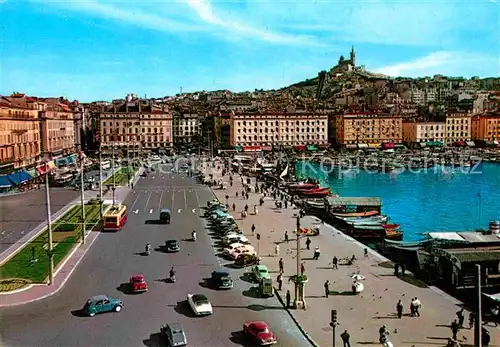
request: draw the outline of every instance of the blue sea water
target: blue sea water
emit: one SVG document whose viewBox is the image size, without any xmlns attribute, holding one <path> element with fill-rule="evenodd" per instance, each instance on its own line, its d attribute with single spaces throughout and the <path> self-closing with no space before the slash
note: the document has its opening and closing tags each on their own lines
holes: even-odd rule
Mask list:
<svg viewBox="0 0 500 347">
<path fill-rule="evenodd" d="M 442 231 L 467 231 L 479 229 L 487 229 L 490 221 L 495 220 L 500 220 L 500 164 L 490 163 L 483 163 L 473 170 L 469 170 L 462 168 L 437 167 L 419 172 L 412 172 L 406 171 L 389 173 L 371 172 L 356 169 L 344 170 L 328 167 L 322 167 L 318 164 L 299 162 L 296 166 L 296 173 L 298 177 L 315 177 L 325 186 L 329 186 L 335 194 L 348 197 L 379 197 L 382 201 L 382 212 L 390 217 L 390 223 L 401 224 L 405 241 L 414 241 L 424 239 L 424 233 Z"/>
</svg>

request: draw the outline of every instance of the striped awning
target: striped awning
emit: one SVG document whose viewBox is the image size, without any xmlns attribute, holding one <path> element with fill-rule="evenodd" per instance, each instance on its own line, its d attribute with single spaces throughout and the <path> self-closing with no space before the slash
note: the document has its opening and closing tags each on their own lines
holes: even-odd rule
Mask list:
<svg viewBox="0 0 500 347">
<path fill-rule="evenodd" d="M 467 146 L 471 147 L 475 147 L 475 143 L 472 141 L 468 141 L 466 142 Z"/>
<path fill-rule="evenodd" d="M 365 144 L 364 143 L 356 145 L 359 147 L 357 148 L 363 149 L 364 148 L 368 148 L 369 147 L 368 144 Z"/>
</svg>

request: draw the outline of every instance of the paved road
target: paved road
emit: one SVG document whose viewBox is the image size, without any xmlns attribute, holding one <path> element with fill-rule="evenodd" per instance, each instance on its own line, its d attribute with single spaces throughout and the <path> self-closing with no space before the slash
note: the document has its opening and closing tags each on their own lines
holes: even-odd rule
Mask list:
<svg viewBox="0 0 500 347">
<path fill-rule="evenodd" d="M 0 197 L 0 253 L 2 252 L 18 241 L 25 235 L 42 223 L 46 221 L 46 205 L 45 190 L 35 190 L 16 195 Z M 54 214 L 79 196 L 79 192 L 69 188 L 51 188 L 51 204 L 52 214 Z"/>
<path fill-rule="evenodd" d="M 125 202 L 129 207 L 129 221 L 120 233 L 102 233 L 68 282 L 63 290 L 51 298 L 31 304 L 1 311 L 0 333 L 5 346 L 159 346 L 157 332 L 161 324 L 178 321 L 183 324 L 188 336 L 190 346 L 209 347 L 247 345 L 241 339 L 239 332 L 244 321 L 265 319 L 272 326 L 279 339 L 279 346 L 309 346 L 276 298 L 258 299 L 245 296 L 253 285 L 240 279 L 244 270 L 231 270 L 236 286 L 230 291 L 215 291 L 204 287 L 199 283 L 217 267 L 224 267 L 225 261 L 217 257 L 208 236 L 203 230 L 203 221 L 199 217 L 199 204 L 204 205 L 213 195 L 204 187 L 196 186 L 192 180 L 169 174 L 157 176 L 151 175 L 136 184 L 135 191 L 128 196 Z M 98 294 L 105 294 L 123 299 L 125 306 L 123 312 L 99 315 L 93 318 L 81 317 L 74 311 L 82 307 L 88 297 Z M 148 258 L 140 255 L 147 240 L 155 247 L 169 238 L 184 239 L 189 237 L 193 229 L 198 230 L 198 242 L 181 241 L 181 253 L 167 254 L 155 251 Z M 207 294 L 214 307 L 214 314 L 208 317 L 193 318 L 184 301 L 188 292 L 199 292 Z M 149 280 L 150 291 L 140 295 L 127 295 L 117 289 L 132 273 L 143 272 Z M 171 208 L 174 212 L 171 226 L 146 224 L 146 221 L 158 218 L 158 210 L 162 207 Z M 168 284 L 157 280 L 166 277 L 171 265 L 176 267 L 178 281 L 174 284 Z"/>
</svg>

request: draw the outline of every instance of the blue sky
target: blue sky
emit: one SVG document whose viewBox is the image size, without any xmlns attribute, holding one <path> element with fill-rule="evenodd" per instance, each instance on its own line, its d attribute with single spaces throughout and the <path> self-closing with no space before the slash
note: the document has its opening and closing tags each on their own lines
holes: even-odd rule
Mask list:
<svg viewBox="0 0 500 347">
<path fill-rule="evenodd" d="M 500 4 L 497 0 L 445 1 L 306 1 L 255 0 L 249 1 L 152 0 L 148 1 L 70 0 L 49 1 L 35 0 L 0 0 L 1 45 L 0 68 L 0 94 L 9 94 L 16 91 L 39 96 L 64 96 L 82 101 L 109 100 L 122 97 L 131 92 L 152 97 L 177 94 L 182 86 L 184 91 L 227 89 L 236 91 L 279 88 L 316 75 L 318 71 L 333 67 L 341 54 L 348 55 L 351 45 L 355 46 L 358 64 L 365 65 L 368 70 L 395 76 L 424 76 L 438 73 L 468 77 L 475 76 L 500 76 Z"/>
</svg>

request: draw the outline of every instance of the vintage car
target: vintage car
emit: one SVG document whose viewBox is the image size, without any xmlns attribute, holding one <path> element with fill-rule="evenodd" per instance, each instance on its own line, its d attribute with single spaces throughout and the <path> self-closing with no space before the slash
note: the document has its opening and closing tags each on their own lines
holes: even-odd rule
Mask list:
<svg viewBox="0 0 500 347">
<path fill-rule="evenodd" d="M 263 265 L 254 265 L 251 270 L 252 276 L 257 282 L 261 282 L 264 279 L 271 279 L 271 277 L 268 269 L 267 266 Z"/>
<path fill-rule="evenodd" d="M 165 208 L 160 210 L 160 215 L 159 219 L 160 223 L 165 224 L 170 224 L 171 218 L 171 212 L 169 209 Z"/>
<path fill-rule="evenodd" d="M 244 244 L 240 243 L 234 243 L 227 246 L 227 247 L 223 249 L 222 253 L 226 256 L 230 256 L 228 255 L 234 250 L 240 247 L 246 246 Z"/>
<path fill-rule="evenodd" d="M 130 277 L 129 284 L 130 282 L 130 287 L 133 293 L 135 293 L 144 292 L 148 290 L 148 286 L 144 276 L 145 275 L 139 274 Z"/>
<path fill-rule="evenodd" d="M 238 256 L 242 254 L 251 254 L 256 255 L 256 253 L 252 245 L 244 245 L 243 246 L 233 249 L 228 253 L 227 257 L 234 260 L 237 259 Z"/>
<path fill-rule="evenodd" d="M 178 240 L 169 240 L 165 241 L 165 248 L 167 252 L 179 252 L 180 250 L 180 245 Z"/>
<path fill-rule="evenodd" d="M 213 309 L 211 304 L 208 299 L 204 294 L 188 294 L 187 297 L 188 302 L 194 313 L 194 314 L 198 316 L 209 315 L 213 313 Z"/>
<path fill-rule="evenodd" d="M 233 288 L 233 282 L 229 273 L 224 271 L 214 271 L 211 273 L 210 282 L 211 286 L 217 289 L 229 289 Z"/>
<path fill-rule="evenodd" d="M 95 314 L 114 311 L 115 312 L 119 312 L 123 309 L 123 304 L 121 300 L 117 299 L 109 298 L 105 295 L 98 295 L 92 297 L 87 301 L 82 310 L 84 314 L 86 314 L 91 317 L 95 316 Z"/>
<path fill-rule="evenodd" d="M 187 346 L 187 338 L 182 326 L 178 323 L 171 323 L 161 327 L 160 332 L 163 337 L 168 341 L 168 346 L 176 347 L 179 346 Z"/>
<path fill-rule="evenodd" d="M 246 338 L 257 344 L 261 346 L 271 345 L 277 343 L 277 339 L 274 333 L 270 329 L 269 325 L 263 321 L 254 321 L 248 322 L 243 324 L 243 332 Z"/>
<path fill-rule="evenodd" d="M 240 254 L 236 259 L 234 265 L 238 267 L 244 267 L 259 264 L 260 260 L 256 255 L 247 253 L 243 253 L 245 254 Z"/>
<path fill-rule="evenodd" d="M 222 240 L 222 244 L 224 245 L 228 245 L 236 243 L 247 244 L 249 244 L 249 241 L 247 237 L 243 235 L 240 235 L 233 233 L 228 234 L 223 237 Z"/>
</svg>

